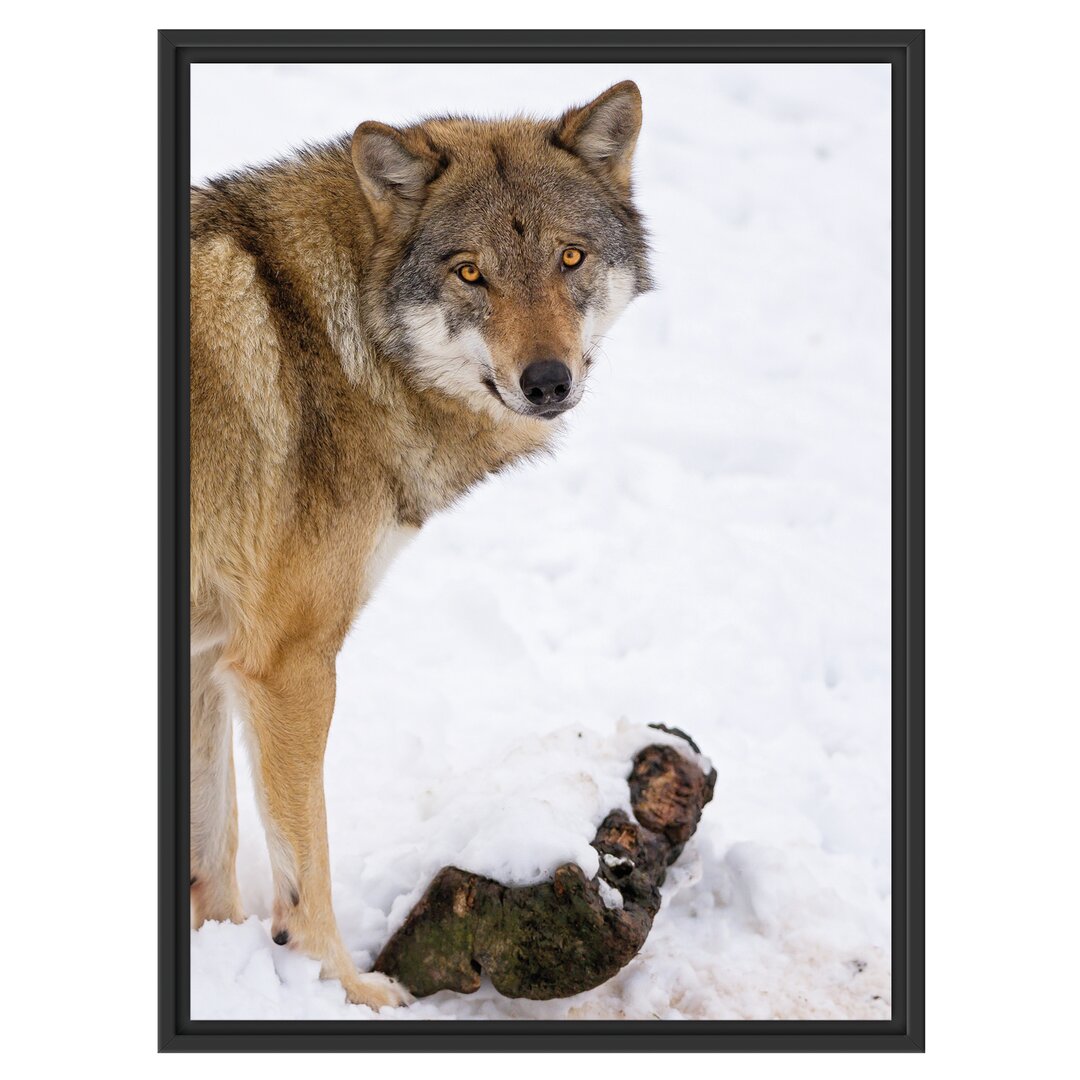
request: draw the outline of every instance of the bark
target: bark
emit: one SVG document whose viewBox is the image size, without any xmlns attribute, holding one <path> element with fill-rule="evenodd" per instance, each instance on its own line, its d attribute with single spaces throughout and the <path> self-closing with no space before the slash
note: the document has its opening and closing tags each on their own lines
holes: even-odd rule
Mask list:
<svg viewBox="0 0 1080 1080">
<path fill-rule="evenodd" d="M 443 868 L 377 958 L 374 968 L 399 979 L 419 998 L 446 988 L 467 994 L 477 990 L 486 975 L 504 996 L 545 999 L 570 996 L 600 985 L 624 967 L 643 946 L 661 902 L 660 889 L 668 866 L 676 859 L 697 826 L 703 807 L 712 797 L 716 770 L 707 774 L 671 746 L 648 745 L 635 756 L 629 781 L 634 820 L 615 809 L 602 822 L 592 843 L 600 855 L 600 872 L 592 880 L 574 863 L 557 868 L 551 881 L 529 886 L 510 886 L 452 867 Z M 654 725 L 685 738 L 696 751 L 697 747 L 683 732 Z"/>
</svg>

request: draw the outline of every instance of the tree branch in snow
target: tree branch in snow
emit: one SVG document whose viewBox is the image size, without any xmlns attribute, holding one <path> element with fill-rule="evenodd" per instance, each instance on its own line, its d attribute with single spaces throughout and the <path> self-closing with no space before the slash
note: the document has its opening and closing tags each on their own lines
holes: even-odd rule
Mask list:
<svg viewBox="0 0 1080 1080">
<path fill-rule="evenodd" d="M 600 855 L 600 872 L 590 880 L 576 863 L 558 866 L 551 881 L 529 886 L 511 886 L 452 867 L 443 868 L 377 958 L 374 968 L 399 979 L 419 998 L 447 988 L 465 994 L 477 990 L 485 974 L 504 996 L 543 999 L 571 996 L 602 984 L 625 966 L 642 947 L 661 903 L 660 888 L 669 865 L 674 862 L 697 826 L 703 807 L 712 797 L 716 772 L 708 773 L 671 746 L 652 744 L 635 755 L 629 781 L 634 820 L 618 809 L 608 814 L 591 842 Z M 665 728 L 682 737 L 697 749 L 685 733 Z"/>
</svg>

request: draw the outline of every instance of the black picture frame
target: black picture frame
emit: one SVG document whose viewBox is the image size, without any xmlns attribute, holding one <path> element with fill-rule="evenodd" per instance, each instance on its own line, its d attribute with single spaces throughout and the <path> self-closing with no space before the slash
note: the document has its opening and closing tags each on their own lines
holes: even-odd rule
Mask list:
<svg viewBox="0 0 1080 1080">
<path fill-rule="evenodd" d="M 924 36 L 922 30 L 412 31 L 162 30 L 159 34 L 159 1044 L 161 1051 L 610 1051 L 922 1051 L 924 1044 Z M 608 62 L 629 60 L 655 62 L 877 62 L 891 65 L 892 105 L 892 745 L 893 1019 L 886 1021 L 193 1021 L 188 1014 L 190 971 L 188 905 L 189 512 L 188 247 L 189 123 L 190 64 L 280 62 Z"/>
</svg>

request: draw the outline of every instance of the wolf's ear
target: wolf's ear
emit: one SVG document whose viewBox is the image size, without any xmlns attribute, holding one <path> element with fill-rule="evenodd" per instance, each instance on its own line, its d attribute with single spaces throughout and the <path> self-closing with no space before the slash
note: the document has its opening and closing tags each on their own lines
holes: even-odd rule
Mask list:
<svg viewBox="0 0 1080 1080">
<path fill-rule="evenodd" d="M 376 212 L 391 211 L 396 200 L 404 200 L 408 203 L 418 202 L 422 197 L 427 184 L 441 167 L 438 158 L 424 147 L 418 145 L 403 132 L 388 125 L 372 121 L 366 121 L 358 126 L 353 136 L 351 147 L 352 160 L 362 187 Z"/>
<path fill-rule="evenodd" d="M 614 85 L 587 105 L 568 110 L 559 121 L 555 130 L 555 142 L 580 157 L 593 169 L 609 177 L 621 189 L 628 192 L 630 185 L 632 157 L 640 129 L 642 117 L 641 95 L 636 83 L 628 80 Z"/>
</svg>

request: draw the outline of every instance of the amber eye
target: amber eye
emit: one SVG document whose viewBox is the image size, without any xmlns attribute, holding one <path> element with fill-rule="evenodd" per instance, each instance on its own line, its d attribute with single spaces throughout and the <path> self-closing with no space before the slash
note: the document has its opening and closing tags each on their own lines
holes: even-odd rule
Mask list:
<svg viewBox="0 0 1080 1080">
<path fill-rule="evenodd" d="M 482 279 L 481 274 L 477 266 L 472 263 L 465 263 L 457 268 L 457 273 L 460 279 L 469 284 L 478 284 Z"/>
<path fill-rule="evenodd" d="M 574 247 L 568 247 L 563 251 L 561 260 L 564 267 L 572 269 L 578 267 L 583 261 L 585 257 L 585 253 L 578 248 Z"/>
</svg>

